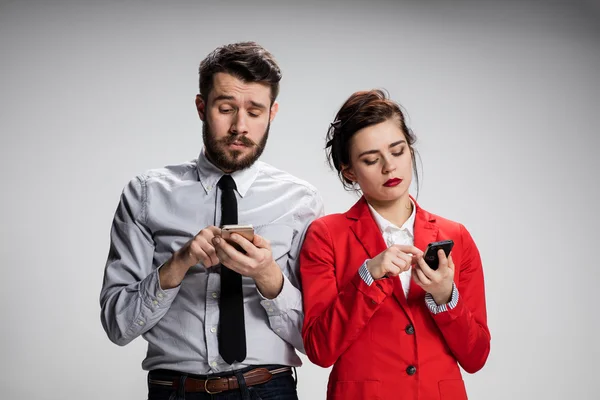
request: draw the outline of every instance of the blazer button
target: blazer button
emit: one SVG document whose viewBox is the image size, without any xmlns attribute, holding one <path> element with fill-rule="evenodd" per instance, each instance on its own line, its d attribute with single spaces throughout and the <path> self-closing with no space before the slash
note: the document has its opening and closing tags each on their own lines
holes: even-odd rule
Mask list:
<svg viewBox="0 0 600 400">
<path fill-rule="evenodd" d="M 415 332 L 414 327 L 410 324 L 408 324 L 405 329 L 405 333 L 409 335 L 413 335 Z"/>
<path fill-rule="evenodd" d="M 411 365 L 412 366 L 407 367 L 406 371 L 408 375 L 414 375 L 416 372 L 416 367 L 415 367 Z"/>
</svg>

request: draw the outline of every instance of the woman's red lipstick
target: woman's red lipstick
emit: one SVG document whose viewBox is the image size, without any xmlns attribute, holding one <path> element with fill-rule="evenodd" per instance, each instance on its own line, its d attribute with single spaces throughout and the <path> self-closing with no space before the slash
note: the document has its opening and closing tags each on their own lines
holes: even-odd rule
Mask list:
<svg viewBox="0 0 600 400">
<path fill-rule="evenodd" d="M 390 179 L 384 183 L 384 186 L 388 187 L 392 187 L 396 186 L 402 182 L 402 179 L 397 178 L 394 178 Z"/>
</svg>

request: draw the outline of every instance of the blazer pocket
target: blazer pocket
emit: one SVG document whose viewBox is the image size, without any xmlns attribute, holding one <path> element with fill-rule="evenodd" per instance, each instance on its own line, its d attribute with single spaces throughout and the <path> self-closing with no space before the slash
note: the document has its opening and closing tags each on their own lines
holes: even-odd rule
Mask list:
<svg viewBox="0 0 600 400">
<path fill-rule="evenodd" d="M 463 379 L 451 379 L 449 380 L 445 380 L 439 381 L 440 400 L 466 400 L 468 399 Z"/>
<path fill-rule="evenodd" d="M 329 388 L 328 398 L 338 400 L 375 400 L 380 399 L 380 382 L 373 380 L 368 380 L 364 381 L 338 381 L 330 385 Z"/>
</svg>

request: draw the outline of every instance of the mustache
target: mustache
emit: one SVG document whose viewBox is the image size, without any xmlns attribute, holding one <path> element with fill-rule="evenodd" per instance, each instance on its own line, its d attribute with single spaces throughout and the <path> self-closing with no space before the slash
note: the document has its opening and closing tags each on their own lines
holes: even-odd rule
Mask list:
<svg viewBox="0 0 600 400">
<path fill-rule="evenodd" d="M 235 142 L 239 142 L 248 147 L 251 147 L 256 146 L 256 143 L 250 139 L 243 135 L 232 135 L 222 139 L 222 142 L 226 144 L 227 145 L 231 144 Z"/>
</svg>

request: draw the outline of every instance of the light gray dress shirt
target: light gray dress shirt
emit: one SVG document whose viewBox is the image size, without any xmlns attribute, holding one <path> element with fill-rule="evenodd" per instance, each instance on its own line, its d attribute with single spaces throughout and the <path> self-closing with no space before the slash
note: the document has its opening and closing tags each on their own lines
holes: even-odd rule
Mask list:
<svg viewBox="0 0 600 400">
<path fill-rule="evenodd" d="M 301 362 L 294 348 L 304 352 L 301 334 L 303 315 L 298 266 L 298 255 L 307 228 L 313 220 L 323 215 L 322 201 L 314 186 L 258 160 L 251 168 L 231 174 L 237 186 L 238 218 L 240 224 L 253 224 L 256 233 L 270 241 L 274 259 L 283 271 L 284 281 L 281 293 L 273 300 L 263 298 L 252 279 L 243 277 L 243 285 L 247 348 L 247 357 L 243 363 L 228 364 L 219 356 L 218 343 L 220 276 L 218 267 L 206 268 L 201 264 L 192 267 L 178 287 L 166 290 L 160 289 L 158 269 L 171 255 L 205 227 L 212 225 L 219 226 L 221 210 L 220 199 L 221 193 L 217 183 L 224 173 L 207 160 L 203 150 L 198 159 L 191 162 L 149 171 L 131 180 L 124 189 L 113 220 L 110 248 L 100 298 L 102 324 L 111 341 L 122 346 L 141 335 L 148 341 L 148 351 L 141 367 L 146 370 L 162 368 L 197 374 L 209 374 L 260 364 L 276 364 L 299 366 Z"/>
</svg>

